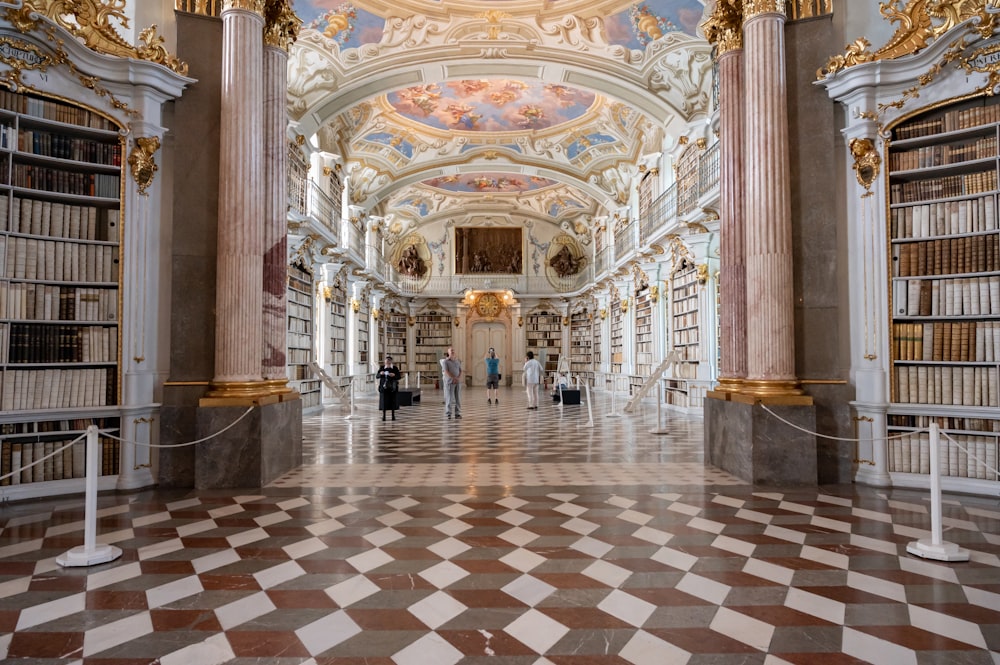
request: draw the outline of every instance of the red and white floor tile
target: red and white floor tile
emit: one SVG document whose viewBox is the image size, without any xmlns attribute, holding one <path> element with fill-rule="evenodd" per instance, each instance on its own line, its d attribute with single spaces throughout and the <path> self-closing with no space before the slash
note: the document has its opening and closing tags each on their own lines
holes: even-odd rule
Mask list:
<svg viewBox="0 0 1000 665">
<path fill-rule="evenodd" d="M 467 389 L 461 420 L 445 420 L 439 391 L 424 390 L 422 404 L 402 408 L 395 421 L 382 422 L 371 400 L 362 399 L 351 416 L 339 406 L 306 418 L 306 464 L 262 489 L 238 491 L 157 490 L 99 497 L 98 540 L 122 548 L 121 559 L 91 568 L 61 568 L 54 558 L 82 543 L 83 515 L 80 497 L 7 505 L 0 508 L 0 658 L 5 663 L 116 665 L 312 664 L 321 665 L 796 665 L 866 663 L 881 665 L 1000 665 L 1000 504 L 994 499 L 948 496 L 944 505 L 945 538 L 969 550 L 971 562 L 946 564 L 907 555 L 906 543 L 930 536 L 928 493 L 849 486 L 788 490 L 755 488 L 703 463 L 701 420 L 643 408 L 640 413 L 622 416 L 604 394 L 581 406 L 548 404 L 529 412 L 521 390 L 503 389 L 501 404 L 487 404 L 483 389 Z"/>
</svg>

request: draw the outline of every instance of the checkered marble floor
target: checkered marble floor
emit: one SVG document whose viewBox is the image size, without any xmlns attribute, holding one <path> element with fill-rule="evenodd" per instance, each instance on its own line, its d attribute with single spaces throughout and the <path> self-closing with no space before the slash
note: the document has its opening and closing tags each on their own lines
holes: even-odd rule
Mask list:
<svg viewBox="0 0 1000 665">
<path fill-rule="evenodd" d="M 264 488 L 248 491 L 157 490 L 99 497 L 98 541 L 122 548 L 119 560 L 89 568 L 60 568 L 54 558 L 83 542 L 83 511 L 78 497 L 0 507 L 0 659 L 5 663 L 312 665 L 625 665 L 1000 664 L 1000 505 L 996 499 L 948 496 L 943 507 L 945 539 L 970 550 L 970 562 L 944 564 L 907 555 L 906 543 L 930 536 L 927 493 L 846 485 L 794 490 L 753 487 L 701 463 L 701 421 L 649 409 L 623 416 L 604 394 L 583 405 L 527 410 L 521 390 L 502 390 L 500 405 L 486 405 L 483 390 L 465 390 L 462 420 L 445 420 L 439 392 L 425 390 L 421 402 L 383 423 L 371 400 L 360 399 L 352 412 L 337 405 L 306 419 L 306 464 Z"/>
</svg>

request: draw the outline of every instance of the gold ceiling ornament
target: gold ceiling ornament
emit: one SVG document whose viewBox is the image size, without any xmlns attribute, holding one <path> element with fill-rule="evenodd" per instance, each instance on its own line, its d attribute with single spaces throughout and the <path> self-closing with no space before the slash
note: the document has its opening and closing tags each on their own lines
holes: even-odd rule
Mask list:
<svg viewBox="0 0 1000 665">
<path fill-rule="evenodd" d="M 821 79 L 848 67 L 865 62 L 893 59 L 918 52 L 953 27 L 971 18 L 979 17 L 973 28 L 983 38 L 990 37 L 998 24 L 997 14 L 987 8 L 997 9 L 997 0 L 906 0 L 903 6 L 899 6 L 904 0 L 895 0 L 889 3 L 880 3 L 880 13 L 891 22 L 899 24 L 890 41 L 873 53 L 868 51 L 870 43 L 862 37 L 846 47 L 847 54 L 830 58 L 826 66 L 817 71 L 817 78 Z"/>
<path fill-rule="evenodd" d="M 746 20 L 763 14 L 776 13 L 787 15 L 785 0 L 743 0 L 743 13 Z"/>
<path fill-rule="evenodd" d="M 154 159 L 154 154 L 160 147 L 160 139 L 156 136 L 149 137 L 136 137 L 133 142 L 133 147 L 128 157 L 127 162 L 130 168 L 132 176 L 136 183 L 140 194 L 147 195 L 147 189 L 151 184 L 158 167 Z"/>
<path fill-rule="evenodd" d="M 125 14 L 126 0 L 25 0 L 20 9 L 8 9 L 4 17 L 22 33 L 37 29 L 39 23 L 31 15 L 45 16 L 70 33 L 81 39 L 86 47 L 100 53 L 149 61 L 164 65 L 182 76 L 187 75 L 188 65 L 167 53 L 163 45 L 164 39 L 156 35 L 156 25 L 151 26 L 139 32 L 139 44 L 134 46 L 125 41 L 111 23 L 112 19 L 126 28 L 130 22 Z"/>
<path fill-rule="evenodd" d="M 269 46 L 277 47 L 287 52 L 293 43 L 297 40 L 302 21 L 294 12 L 289 0 L 268 0 L 264 12 L 265 23 L 264 34 L 264 43 Z"/>
<path fill-rule="evenodd" d="M 489 10 L 477 15 L 477 18 L 485 19 L 488 25 L 487 32 L 487 38 L 491 40 L 497 40 L 499 37 L 502 18 L 511 18 L 511 15 L 501 10 Z"/>
<path fill-rule="evenodd" d="M 853 160 L 852 166 L 857 180 L 866 190 L 870 191 L 871 186 L 879 174 L 881 159 L 876 149 L 875 143 L 869 138 L 855 138 L 850 141 L 849 147 Z"/>
<path fill-rule="evenodd" d="M 706 21 L 702 23 L 701 27 L 709 43 L 715 45 L 717 57 L 725 53 L 743 48 L 743 36 L 742 32 L 743 14 L 743 5 L 741 0 L 718 0 L 712 14 Z"/>
</svg>

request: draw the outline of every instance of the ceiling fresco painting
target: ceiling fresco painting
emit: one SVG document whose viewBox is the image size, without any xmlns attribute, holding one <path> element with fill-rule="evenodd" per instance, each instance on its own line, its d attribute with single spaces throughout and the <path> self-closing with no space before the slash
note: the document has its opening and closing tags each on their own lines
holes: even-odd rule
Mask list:
<svg viewBox="0 0 1000 665">
<path fill-rule="evenodd" d="M 596 95 L 562 85 L 507 79 L 480 79 L 449 82 L 410 87 L 388 95 L 389 104 L 400 114 L 410 119 L 440 129 L 501 132 L 543 129 L 573 120 L 583 115 L 594 102 Z"/>
<path fill-rule="evenodd" d="M 292 0 L 304 27 L 289 54 L 289 116 L 313 147 L 339 161 L 354 211 L 395 220 L 386 226 L 392 235 L 421 231 L 424 226 L 449 220 L 460 225 L 462 215 L 503 225 L 549 223 L 588 243 L 590 231 L 614 215 L 627 217 L 638 167 L 658 164 L 694 123 L 703 128 L 711 113 L 711 48 L 698 31 L 708 0 L 422 0 Z"/>
</svg>

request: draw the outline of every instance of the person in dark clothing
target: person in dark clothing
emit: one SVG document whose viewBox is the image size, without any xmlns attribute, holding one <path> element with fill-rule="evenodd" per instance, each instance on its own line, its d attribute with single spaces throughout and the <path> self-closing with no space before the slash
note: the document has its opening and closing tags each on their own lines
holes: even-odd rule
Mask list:
<svg viewBox="0 0 1000 665">
<path fill-rule="evenodd" d="M 399 368 L 395 367 L 391 356 L 386 356 L 384 365 L 379 369 L 377 374 L 379 381 L 378 389 L 380 394 L 379 401 L 379 408 L 382 412 L 382 420 L 386 421 L 386 411 L 391 411 L 391 419 L 396 421 L 396 416 L 395 412 L 398 408 L 398 394 L 399 382 L 401 375 Z"/>
</svg>

